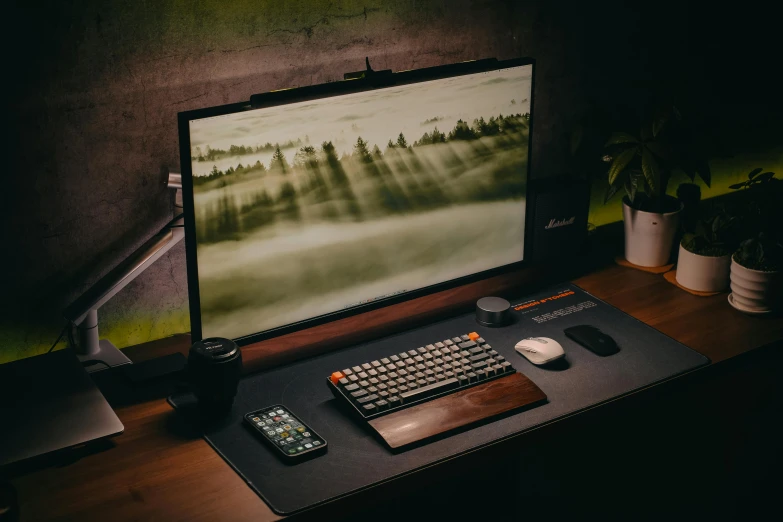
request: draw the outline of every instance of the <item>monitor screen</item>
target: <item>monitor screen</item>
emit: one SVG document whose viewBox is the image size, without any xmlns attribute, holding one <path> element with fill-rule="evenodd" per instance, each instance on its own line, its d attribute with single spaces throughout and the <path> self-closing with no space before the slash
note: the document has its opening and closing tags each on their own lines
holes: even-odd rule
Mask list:
<svg viewBox="0 0 783 522">
<path fill-rule="evenodd" d="M 192 205 L 201 338 L 216 336 L 239 339 L 355 308 L 524 260 L 525 214 L 533 66 L 529 64 L 373 89 L 198 118 L 187 118 L 190 153 L 189 163 L 192 186 Z"/>
</svg>

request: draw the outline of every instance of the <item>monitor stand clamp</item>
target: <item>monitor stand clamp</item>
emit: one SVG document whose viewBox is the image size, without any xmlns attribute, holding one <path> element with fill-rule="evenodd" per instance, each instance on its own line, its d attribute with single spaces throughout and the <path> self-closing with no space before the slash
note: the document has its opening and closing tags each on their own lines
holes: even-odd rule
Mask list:
<svg viewBox="0 0 783 522">
<path fill-rule="evenodd" d="M 99 339 L 97 309 L 92 309 L 87 314 L 85 318 L 77 327 L 79 341 L 76 350 L 78 358 L 88 372 L 100 371 L 112 367 L 131 364 L 131 360 L 126 356 L 107 339 Z"/>
</svg>

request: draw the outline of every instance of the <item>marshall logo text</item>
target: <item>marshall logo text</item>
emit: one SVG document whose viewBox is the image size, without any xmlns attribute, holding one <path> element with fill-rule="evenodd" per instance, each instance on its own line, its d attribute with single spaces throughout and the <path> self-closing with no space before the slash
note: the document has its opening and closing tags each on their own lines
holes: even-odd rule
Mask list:
<svg viewBox="0 0 783 522">
<path fill-rule="evenodd" d="M 569 219 L 558 220 L 554 219 L 554 218 L 550 220 L 549 224 L 544 227 L 545 229 L 549 229 L 566 226 L 574 224 L 575 220 L 575 216 L 573 216 Z"/>
</svg>

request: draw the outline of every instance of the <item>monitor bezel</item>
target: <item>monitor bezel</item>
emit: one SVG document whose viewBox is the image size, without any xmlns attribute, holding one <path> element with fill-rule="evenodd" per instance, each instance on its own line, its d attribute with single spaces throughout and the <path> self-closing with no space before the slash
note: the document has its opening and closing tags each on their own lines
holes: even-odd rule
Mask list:
<svg viewBox="0 0 783 522">
<path fill-rule="evenodd" d="M 530 175 L 532 162 L 533 130 L 535 126 L 534 102 L 535 94 L 535 60 L 531 58 L 517 58 L 501 61 L 493 59 L 472 61 L 385 74 L 369 75 L 362 78 L 273 91 L 252 96 L 251 101 L 228 104 L 177 113 L 181 170 L 187 274 L 192 343 L 202 340 L 202 329 L 198 273 L 189 125 L 191 120 L 225 115 L 263 108 L 379 89 L 395 85 L 403 85 L 522 66 L 531 65 L 530 119 L 532 123 L 528 138 L 528 157 L 526 173 L 525 220 L 523 244 L 523 260 L 464 276 L 348 308 L 233 339 L 240 346 L 245 346 L 305 329 L 357 315 L 467 284 L 529 266 L 533 258 L 532 247 L 532 206 L 530 202 Z"/>
</svg>

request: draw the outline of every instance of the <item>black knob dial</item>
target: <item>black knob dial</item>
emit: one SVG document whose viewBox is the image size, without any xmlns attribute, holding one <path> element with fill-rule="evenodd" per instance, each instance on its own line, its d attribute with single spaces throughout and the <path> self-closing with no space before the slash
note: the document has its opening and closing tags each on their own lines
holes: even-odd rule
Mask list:
<svg viewBox="0 0 783 522">
<path fill-rule="evenodd" d="M 510 308 L 511 306 L 507 300 L 496 297 L 486 297 L 478 300 L 476 304 L 476 321 L 483 326 L 502 326 L 508 324 L 511 318 Z"/>
</svg>

